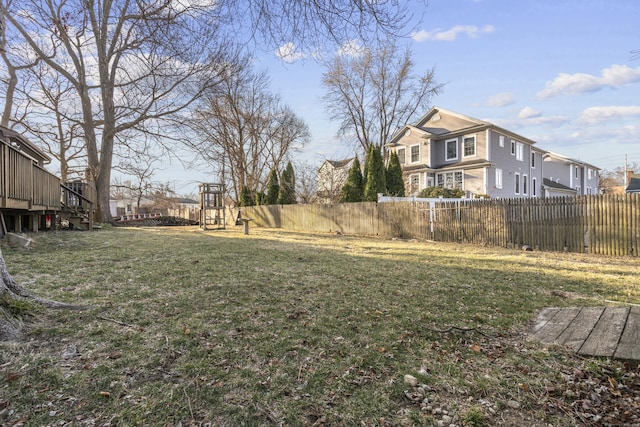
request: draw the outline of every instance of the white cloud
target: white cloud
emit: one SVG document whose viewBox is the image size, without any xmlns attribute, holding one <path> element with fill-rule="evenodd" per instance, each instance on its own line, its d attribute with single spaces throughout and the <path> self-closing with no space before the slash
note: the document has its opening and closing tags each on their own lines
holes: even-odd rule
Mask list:
<svg viewBox="0 0 640 427">
<path fill-rule="evenodd" d="M 543 114 L 539 111 L 527 106 L 520 111 L 518 115 L 519 119 L 527 119 L 540 118 Z"/>
<path fill-rule="evenodd" d="M 584 127 L 572 133 L 570 138 L 580 141 L 596 141 L 599 143 L 606 141 L 613 143 L 624 144 L 637 144 L 637 141 L 640 136 L 640 126 L 634 125 L 627 125 L 627 126 L 608 128 L 603 126 L 591 127 Z"/>
<path fill-rule="evenodd" d="M 602 123 L 609 122 L 617 119 L 640 118 L 640 106 L 601 106 L 597 107 L 591 107 L 583 110 L 578 120 L 579 123 L 589 125 L 596 125 Z"/>
<path fill-rule="evenodd" d="M 460 34 L 464 34 L 471 38 L 476 38 L 482 34 L 492 33 L 496 28 L 492 25 L 486 25 L 480 28 L 474 25 L 457 25 L 445 31 L 437 29 L 432 31 L 422 30 L 413 33 L 412 36 L 413 40 L 417 42 L 430 41 L 453 41 L 457 39 Z"/>
<path fill-rule="evenodd" d="M 584 73 L 569 74 L 567 73 L 561 73 L 553 80 L 547 82 L 544 89 L 536 94 L 540 98 L 548 98 L 564 94 L 579 94 L 598 91 L 604 88 L 613 88 L 638 81 L 640 81 L 640 67 L 634 68 L 624 65 L 619 65 L 615 64 L 608 68 L 603 69 L 600 76 L 596 76 Z"/>
<path fill-rule="evenodd" d="M 298 61 L 296 60 L 304 59 L 308 56 L 301 52 L 297 52 L 295 44 L 290 42 L 281 46 L 276 50 L 275 55 L 282 60 L 288 63 L 292 63 Z"/>
<path fill-rule="evenodd" d="M 525 107 L 520 112 L 517 118 L 506 118 L 490 120 L 485 120 L 494 123 L 506 129 L 528 129 L 549 126 L 556 128 L 571 122 L 568 117 L 560 115 L 550 116 L 546 116 L 542 113 L 530 107 Z"/>
<path fill-rule="evenodd" d="M 535 126 L 550 125 L 559 126 L 564 124 L 569 123 L 570 119 L 568 117 L 560 115 L 556 116 L 544 116 L 540 115 L 540 116 L 524 119 L 527 126 Z"/>
<path fill-rule="evenodd" d="M 486 100 L 485 105 L 493 107 L 502 107 L 514 104 L 515 103 L 515 99 L 512 93 L 503 92 L 505 93 L 500 93 L 490 97 Z"/>
<path fill-rule="evenodd" d="M 358 40 L 353 39 L 347 41 L 338 49 L 337 54 L 341 56 L 345 55 L 346 56 L 358 56 L 362 55 L 365 49 Z"/>
</svg>

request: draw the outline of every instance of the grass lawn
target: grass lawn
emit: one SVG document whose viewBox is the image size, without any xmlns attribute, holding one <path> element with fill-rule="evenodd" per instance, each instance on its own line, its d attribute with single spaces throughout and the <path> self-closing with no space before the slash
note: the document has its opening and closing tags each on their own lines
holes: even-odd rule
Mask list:
<svg viewBox="0 0 640 427">
<path fill-rule="evenodd" d="M 110 228 L 91 233 L 69 232 L 38 234 L 32 250 L 2 248 L 10 272 L 16 280 L 44 298 L 93 306 L 85 311 L 33 310 L 24 342 L 0 343 L 0 425 L 64 426 L 205 425 L 221 426 L 304 425 L 353 426 L 437 425 L 474 426 L 511 425 L 569 426 L 578 424 L 639 422 L 640 386 L 637 368 L 604 359 L 581 359 L 557 347 L 547 348 L 525 340 L 529 325 L 539 309 L 550 306 L 604 305 L 606 300 L 640 304 L 639 259 L 518 251 L 500 248 L 290 232 L 253 228 L 248 236 L 239 227 L 207 232 L 191 227 L 160 228 Z"/>
</svg>

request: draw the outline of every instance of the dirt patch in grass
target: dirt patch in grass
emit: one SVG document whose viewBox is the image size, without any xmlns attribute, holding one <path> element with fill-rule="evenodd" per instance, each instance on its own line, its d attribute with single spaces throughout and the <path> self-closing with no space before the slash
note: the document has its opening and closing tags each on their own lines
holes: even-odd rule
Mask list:
<svg viewBox="0 0 640 427">
<path fill-rule="evenodd" d="M 637 425 L 640 390 L 637 368 L 614 361 L 578 358 L 562 349 L 527 342 L 524 335 L 537 310 L 547 306 L 602 305 L 605 300 L 640 303 L 640 290 L 632 279 L 640 273 L 636 260 L 562 254 L 526 253 L 505 249 L 253 229 L 245 236 L 240 228 L 205 232 L 193 227 L 173 228 L 111 229 L 93 233 L 38 234 L 33 250 L 2 249 L 13 277 L 44 297 L 96 307 L 86 312 L 36 312 L 24 342 L 0 344 L 0 424 L 13 425 L 428 425 L 486 426 L 495 425 Z"/>
</svg>

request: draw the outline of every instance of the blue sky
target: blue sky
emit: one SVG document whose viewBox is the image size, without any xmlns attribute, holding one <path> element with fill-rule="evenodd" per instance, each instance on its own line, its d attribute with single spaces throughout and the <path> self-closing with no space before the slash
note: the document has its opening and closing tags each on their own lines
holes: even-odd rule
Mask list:
<svg viewBox="0 0 640 427">
<path fill-rule="evenodd" d="M 640 58 L 633 59 L 633 50 L 640 50 L 640 0 L 430 0 L 427 5 L 413 6 L 417 15 L 423 15 L 423 20 L 407 42 L 412 49 L 418 74 L 435 66 L 437 82 L 446 83 L 443 93 L 433 99 L 433 105 L 494 123 L 537 142 L 539 147 L 591 163 L 603 169 L 611 169 L 623 165 L 625 153 L 629 162 L 640 162 Z M 266 67 L 272 79 L 272 87 L 310 126 L 313 141 L 294 158 L 318 165 L 325 159 L 338 159 L 352 156 L 355 149 L 336 138 L 338 124 L 330 122 L 320 100 L 323 93 L 320 83 L 323 68 L 311 59 L 310 53 L 295 51 L 295 45 L 287 45 L 279 51 L 263 53 L 258 58 L 258 67 Z M 277 55 L 291 51 L 296 53 L 281 60 Z"/>
</svg>

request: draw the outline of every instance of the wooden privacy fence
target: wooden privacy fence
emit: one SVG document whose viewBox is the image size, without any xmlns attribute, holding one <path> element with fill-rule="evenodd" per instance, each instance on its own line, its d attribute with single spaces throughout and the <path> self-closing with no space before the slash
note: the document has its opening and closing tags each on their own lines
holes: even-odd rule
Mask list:
<svg viewBox="0 0 640 427">
<path fill-rule="evenodd" d="M 391 202 L 379 203 L 371 202 L 328 205 L 275 205 L 246 207 L 242 209 L 242 216 L 252 218 L 257 226 L 316 232 L 338 232 L 346 234 L 425 239 L 434 241 L 468 243 L 508 247 L 520 247 L 527 244 L 535 250 L 579 252 L 619 256 L 626 255 L 638 257 L 640 250 L 640 194 L 621 195 L 599 195 L 572 197 L 475 200 Z"/>
</svg>

